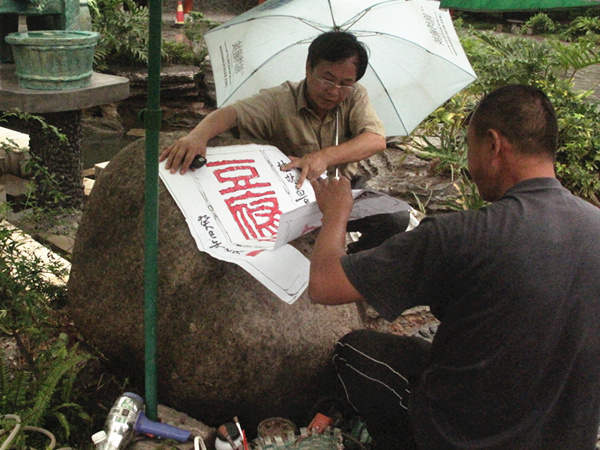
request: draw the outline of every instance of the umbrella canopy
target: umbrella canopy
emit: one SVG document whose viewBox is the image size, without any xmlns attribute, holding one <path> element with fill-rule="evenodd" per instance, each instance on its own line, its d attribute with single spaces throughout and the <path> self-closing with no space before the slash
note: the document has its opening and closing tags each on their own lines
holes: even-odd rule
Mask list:
<svg viewBox="0 0 600 450">
<path fill-rule="evenodd" d="M 509 11 L 531 11 L 551 9 L 600 6 L 600 0 L 441 0 L 440 7 L 454 9 L 470 11 L 486 11 L 490 12 Z"/>
<path fill-rule="evenodd" d="M 378 0 L 270 0 L 206 33 L 205 37 L 214 74 L 218 106 L 224 106 L 257 93 L 260 89 L 275 86 L 287 80 L 296 81 L 304 78 L 308 45 L 321 33 L 334 30 L 348 31 L 354 34 L 369 48 L 369 63 L 366 73 L 360 81 L 368 90 L 370 98 L 386 129 L 387 135 L 408 135 L 429 113 L 477 78 L 463 50 L 455 31 L 448 10 L 439 10 L 439 3 L 432 1 Z"/>
</svg>

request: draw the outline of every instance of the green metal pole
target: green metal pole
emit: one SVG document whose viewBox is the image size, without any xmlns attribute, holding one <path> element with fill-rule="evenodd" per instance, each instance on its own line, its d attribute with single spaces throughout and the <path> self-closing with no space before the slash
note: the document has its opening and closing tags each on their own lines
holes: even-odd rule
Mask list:
<svg viewBox="0 0 600 450">
<path fill-rule="evenodd" d="M 149 37 L 148 60 L 148 84 L 147 107 L 144 113 L 144 122 L 146 131 L 145 188 L 144 217 L 145 221 L 144 284 L 144 322 L 145 344 L 145 392 L 146 414 L 149 419 L 157 421 L 157 375 L 156 358 L 157 338 L 156 334 L 157 314 L 157 298 L 158 272 L 157 261 L 158 239 L 158 150 L 161 119 L 160 102 L 160 76 L 161 64 L 160 60 L 162 36 L 162 9 L 161 0 L 149 0 Z"/>
</svg>

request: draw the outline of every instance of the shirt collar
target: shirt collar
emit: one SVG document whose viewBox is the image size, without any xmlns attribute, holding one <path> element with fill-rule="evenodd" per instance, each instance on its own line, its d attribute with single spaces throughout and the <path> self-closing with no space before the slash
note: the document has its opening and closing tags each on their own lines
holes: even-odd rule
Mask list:
<svg viewBox="0 0 600 450">
<path fill-rule="evenodd" d="M 563 188 L 563 187 L 558 179 L 550 177 L 540 177 L 538 178 L 532 178 L 524 180 L 514 185 L 506 191 L 503 197 L 512 194 L 518 193 L 538 190 L 542 189 L 557 188 Z"/>
</svg>

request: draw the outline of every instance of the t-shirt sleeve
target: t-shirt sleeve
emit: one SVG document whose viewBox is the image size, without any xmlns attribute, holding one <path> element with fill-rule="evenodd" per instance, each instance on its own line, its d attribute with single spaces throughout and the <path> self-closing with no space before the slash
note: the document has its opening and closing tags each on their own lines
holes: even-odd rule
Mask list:
<svg viewBox="0 0 600 450">
<path fill-rule="evenodd" d="M 392 321 L 407 309 L 419 305 L 432 305 L 432 310 L 443 302 L 443 298 L 445 274 L 444 249 L 435 223 L 429 219 L 424 219 L 420 225 L 412 231 L 400 233 L 390 238 L 378 247 L 361 252 L 341 257 L 342 266 L 348 279 L 367 301 L 385 320 Z"/>
<path fill-rule="evenodd" d="M 349 112 L 349 122 L 351 133 L 354 137 L 364 132 L 369 132 L 384 136 L 385 136 L 385 131 L 383 125 L 369 99 L 367 91 L 363 86 L 357 85 L 351 100 Z"/>
<path fill-rule="evenodd" d="M 240 132 L 241 138 L 250 137 L 261 139 L 266 141 L 270 140 L 273 127 L 273 114 L 276 114 L 277 106 L 277 102 L 272 89 L 263 89 L 257 94 L 251 97 L 235 102 L 232 106 L 236 112 L 237 116 L 237 126 Z"/>
</svg>

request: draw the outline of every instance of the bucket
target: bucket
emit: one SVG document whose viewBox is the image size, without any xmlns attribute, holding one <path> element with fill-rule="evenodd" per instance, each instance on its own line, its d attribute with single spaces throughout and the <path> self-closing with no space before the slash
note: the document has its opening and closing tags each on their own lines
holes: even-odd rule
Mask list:
<svg viewBox="0 0 600 450">
<path fill-rule="evenodd" d="M 84 88 L 88 86 L 91 79 L 94 50 L 99 38 L 99 33 L 90 31 L 47 30 L 12 33 L 4 38 L 12 47 L 15 62 L 17 79 L 21 88 L 44 90 L 58 90 Z"/>
</svg>

